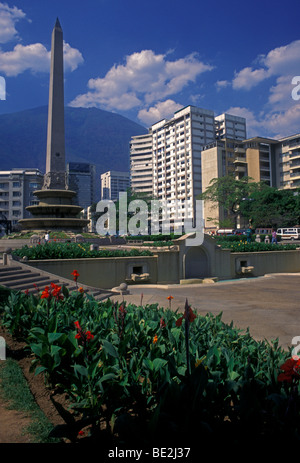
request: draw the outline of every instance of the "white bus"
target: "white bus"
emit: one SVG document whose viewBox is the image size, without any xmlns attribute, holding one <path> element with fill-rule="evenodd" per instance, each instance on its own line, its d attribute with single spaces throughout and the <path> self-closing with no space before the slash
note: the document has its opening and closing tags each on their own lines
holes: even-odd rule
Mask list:
<svg viewBox="0 0 300 463">
<path fill-rule="evenodd" d="M 297 240 L 300 239 L 300 228 L 279 228 L 277 231 L 277 236 L 281 237 L 281 239 Z"/>
</svg>

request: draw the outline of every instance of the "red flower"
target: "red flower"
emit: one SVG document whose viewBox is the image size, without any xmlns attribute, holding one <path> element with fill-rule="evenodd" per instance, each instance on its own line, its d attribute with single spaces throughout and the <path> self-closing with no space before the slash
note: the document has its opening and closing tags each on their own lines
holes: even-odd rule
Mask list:
<svg viewBox="0 0 300 463">
<path fill-rule="evenodd" d="M 63 295 L 61 293 L 60 295 L 61 287 L 61 286 L 56 285 L 53 283 L 51 283 L 52 293 L 52 294 L 57 300 L 62 299 L 63 299 Z"/>
<path fill-rule="evenodd" d="M 190 307 L 188 307 L 188 319 L 189 323 L 191 323 L 195 320 L 196 316 Z M 183 316 L 178 319 L 177 318 L 176 325 L 178 327 L 182 325 L 183 318 L 186 318 L 186 311 Z"/>
<path fill-rule="evenodd" d="M 44 299 L 44 298 L 48 299 L 50 296 L 51 295 L 49 291 L 49 286 L 46 286 L 44 290 L 41 295 L 41 298 Z"/>
<path fill-rule="evenodd" d="M 75 321 L 74 324 L 78 332 L 77 333 L 75 336 L 76 339 L 82 339 L 84 343 L 87 342 L 91 341 L 94 337 L 94 335 L 90 332 L 92 331 L 83 331 L 78 321 Z"/>
<path fill-rule="evenodd" d="M 75 280 L 76 282 L 79 276 L 79 272 L 78 274 L 77 270 L 75 270 L 70 274 L 73 275 L 74 282 Z"/>
<path fill-rule="evenodd" d="M 292 382 L 294 378 L 295 380 L 300 378 L 300 359 L 298 358 L 289 358 L 282 366 L 281 364 L 280 368 L 283 372 L 278 375 L 278 381 L 285 381 L 290 383 L 291 382 Z"/>
<path fill-rule="evenodd" d="M 24 291 L 27 296 L 29 294 L 29 290 L 27 289 Z"/>
<path fill-rule="evenodd" d="M 89 341 L 93 339 L 94 337 L 94 336 L 90 331 L 86 331 L 85 334 L 86 336 L 86 340 Z"/>
<path fill-rule="evenodd" d="M 166 324 L 164 320 L 163 319 L 162 317 L 160 320 L 160 328 L 162 329 L 166 327 Z"/>
<path fill-rule="evenodd" d="M 125 309 L 123 303 L 119 308 L 119 312 L 122 314 L 126 314 L 127 313 Z"/>
<path fill-rule="evenodd" d="M 79 322 L 80 321 L 75 321 L 74 324 L 76 328 L 80 330 L 81 328 Z"/>
</svg>

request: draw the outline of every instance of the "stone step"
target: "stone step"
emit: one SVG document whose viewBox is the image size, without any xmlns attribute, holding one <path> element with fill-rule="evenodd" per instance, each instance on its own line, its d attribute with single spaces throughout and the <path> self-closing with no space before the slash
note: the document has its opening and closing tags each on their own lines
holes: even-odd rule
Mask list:
<svg viewBox="0 0 300 463">
<path fill-rule="evenodd" d="M 1 266 L 0 269 L 0 274 L 12 272 L 19 270 L 23 270 L 23 268 L 19 266 Z"/>
<path fill-rule="evenodd" d="M 35 278 L 38 276 L 40 276 L 40 274 L 34 274 L 31 272 L 25 271 L 23 272 L 19 272 L 15 273 L 13 272 L 5 276 L 0 276 L 0 283 L 3 283 L 4 285 L 4 282 L 8 281 L 8 282 L 16 280 L 24 280 L 30 278 Z"/>
<path fill-rule="evenodd" d="M 112 294 L 109 290 L 105 290 L 90 288 L 79 283 L 76 287 L 73 281 L 60 281 L 60 277 L 41 273 L 37 270 L 33 268 L 25 268 L 22 266 L 15 265 L 11 266 L 6 266 L 0 267 L 0 284 L 14 290 L 26 291 L 27 289 L 29 294 L 33 294 L 44 290 L 45 286 L 50 286 L 51 282 L 56 284 L 59 286 L 65 286 L 70 292 L 78 290 L 82 286 L 86 293 L 94 297 L 94 299 L 98 301 L 106 299 Z"/>
<path fill-rule="evenodd" d="M 21 280 L 7 283 L 4 285 L 12 289 L 19 290 L 28 289 L 36 284 L 41 290 L 43 290 L 45 286 L 50 285 L 51 281 L 47 278 L 40 276 L 42 277 L 31 277 L 33 278 L 25 281 Z M 60 281 L 58 280 L 53 280 L 52 279 L 53 283 Z"/>
</svg>

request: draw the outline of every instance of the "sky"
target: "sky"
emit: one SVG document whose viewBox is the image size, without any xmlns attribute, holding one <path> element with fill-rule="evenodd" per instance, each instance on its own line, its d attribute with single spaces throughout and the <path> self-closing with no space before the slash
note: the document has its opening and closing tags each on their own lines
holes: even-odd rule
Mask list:
<svg viewBox="0 0 300 463">
<path fill-rule="evenodd" d="M 187 105 L 213 110 L 216 116 L 225 112 L 247 118 L 247 137 L 258 136 L 278 138 L 300 133 L 300 32 L 299 28 L 300 0 L 287 0 L 280 2 L 261 0 L 242 1 L 164 0 L 88 0 L 84 2 L 75 0 L 16 0 L 4 2 L 0 0 L 0 115 L 48 105 L 51 38 L 52 30 L 58 16 L 64 36 L 65 105 L 75 107 L 95 107 L 120 114 L 148 128 L 159 120 L 172 117 L 175 111 Z"/>
</svg>

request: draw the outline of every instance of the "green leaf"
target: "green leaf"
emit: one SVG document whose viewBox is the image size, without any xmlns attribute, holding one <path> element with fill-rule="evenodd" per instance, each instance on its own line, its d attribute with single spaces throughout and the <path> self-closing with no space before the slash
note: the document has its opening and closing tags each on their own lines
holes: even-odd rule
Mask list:
<svg viewBox="0 0 300 463">
<path fill-rule="evenodd" d="M 167 360 L 161 359 L 162 358 L 157 358 L 153 360 L 153 368 L 156 373 L 160 368 L 162 368 L 167 364 Z"/>
<path fill-rule="evenodd" d="M 78 374 L 82 376 L 88 377 L 88 372 L 87 368 L 84 367 L 84 366 L 77 364 L 75 364 L 74 367 L 74 371 L 77 376 L 78 376 Z"/>
<path fill-rule="evenodd" d="M 109 355 L 110 355 L 115 358 L 119 358 L 119 355 L 114 345 L 108 341 L 106 340 L 104 340 L 103 343 L 103 347 Z"/>
<path fill-rule="evenodd" d="M 37 367 L 35 371 L 35 375 L 37 375 L 47 370 L 47 368 L 43 366 L 38 366 L 40 367 Z"/>
<path fill-rule="evenodd" d="M 106 374 L 103 376 L 102 377 L 99 381 L 98 384 L 99 384 L 103 382 L 108 381 L 108 380 L 117 378 L 117 374 L 116 376 L 114 373 L 110 373 Z"/>
<path fill-rule="evenodd" d="M 240 374 L 234 371 L 230 371 L 229 374 L 229 379 L 233 381 L 237 379 L 239 376 L 240 378 Z"/>
<path fill-rule="evenodd" d="M 65 335 L 62 333 L 48 333 L 48 340 L 50 344 L 54 343 L 56 341 L 61 338 L 61 337 Z"/>
<path fill-rule="evenodd" d="M 143 361 L 143 365 L 147 368 L 152 371 L 154 367 L 153 364 L 153 362 L 148 358 L 144 358 Z"/>
</svg>

